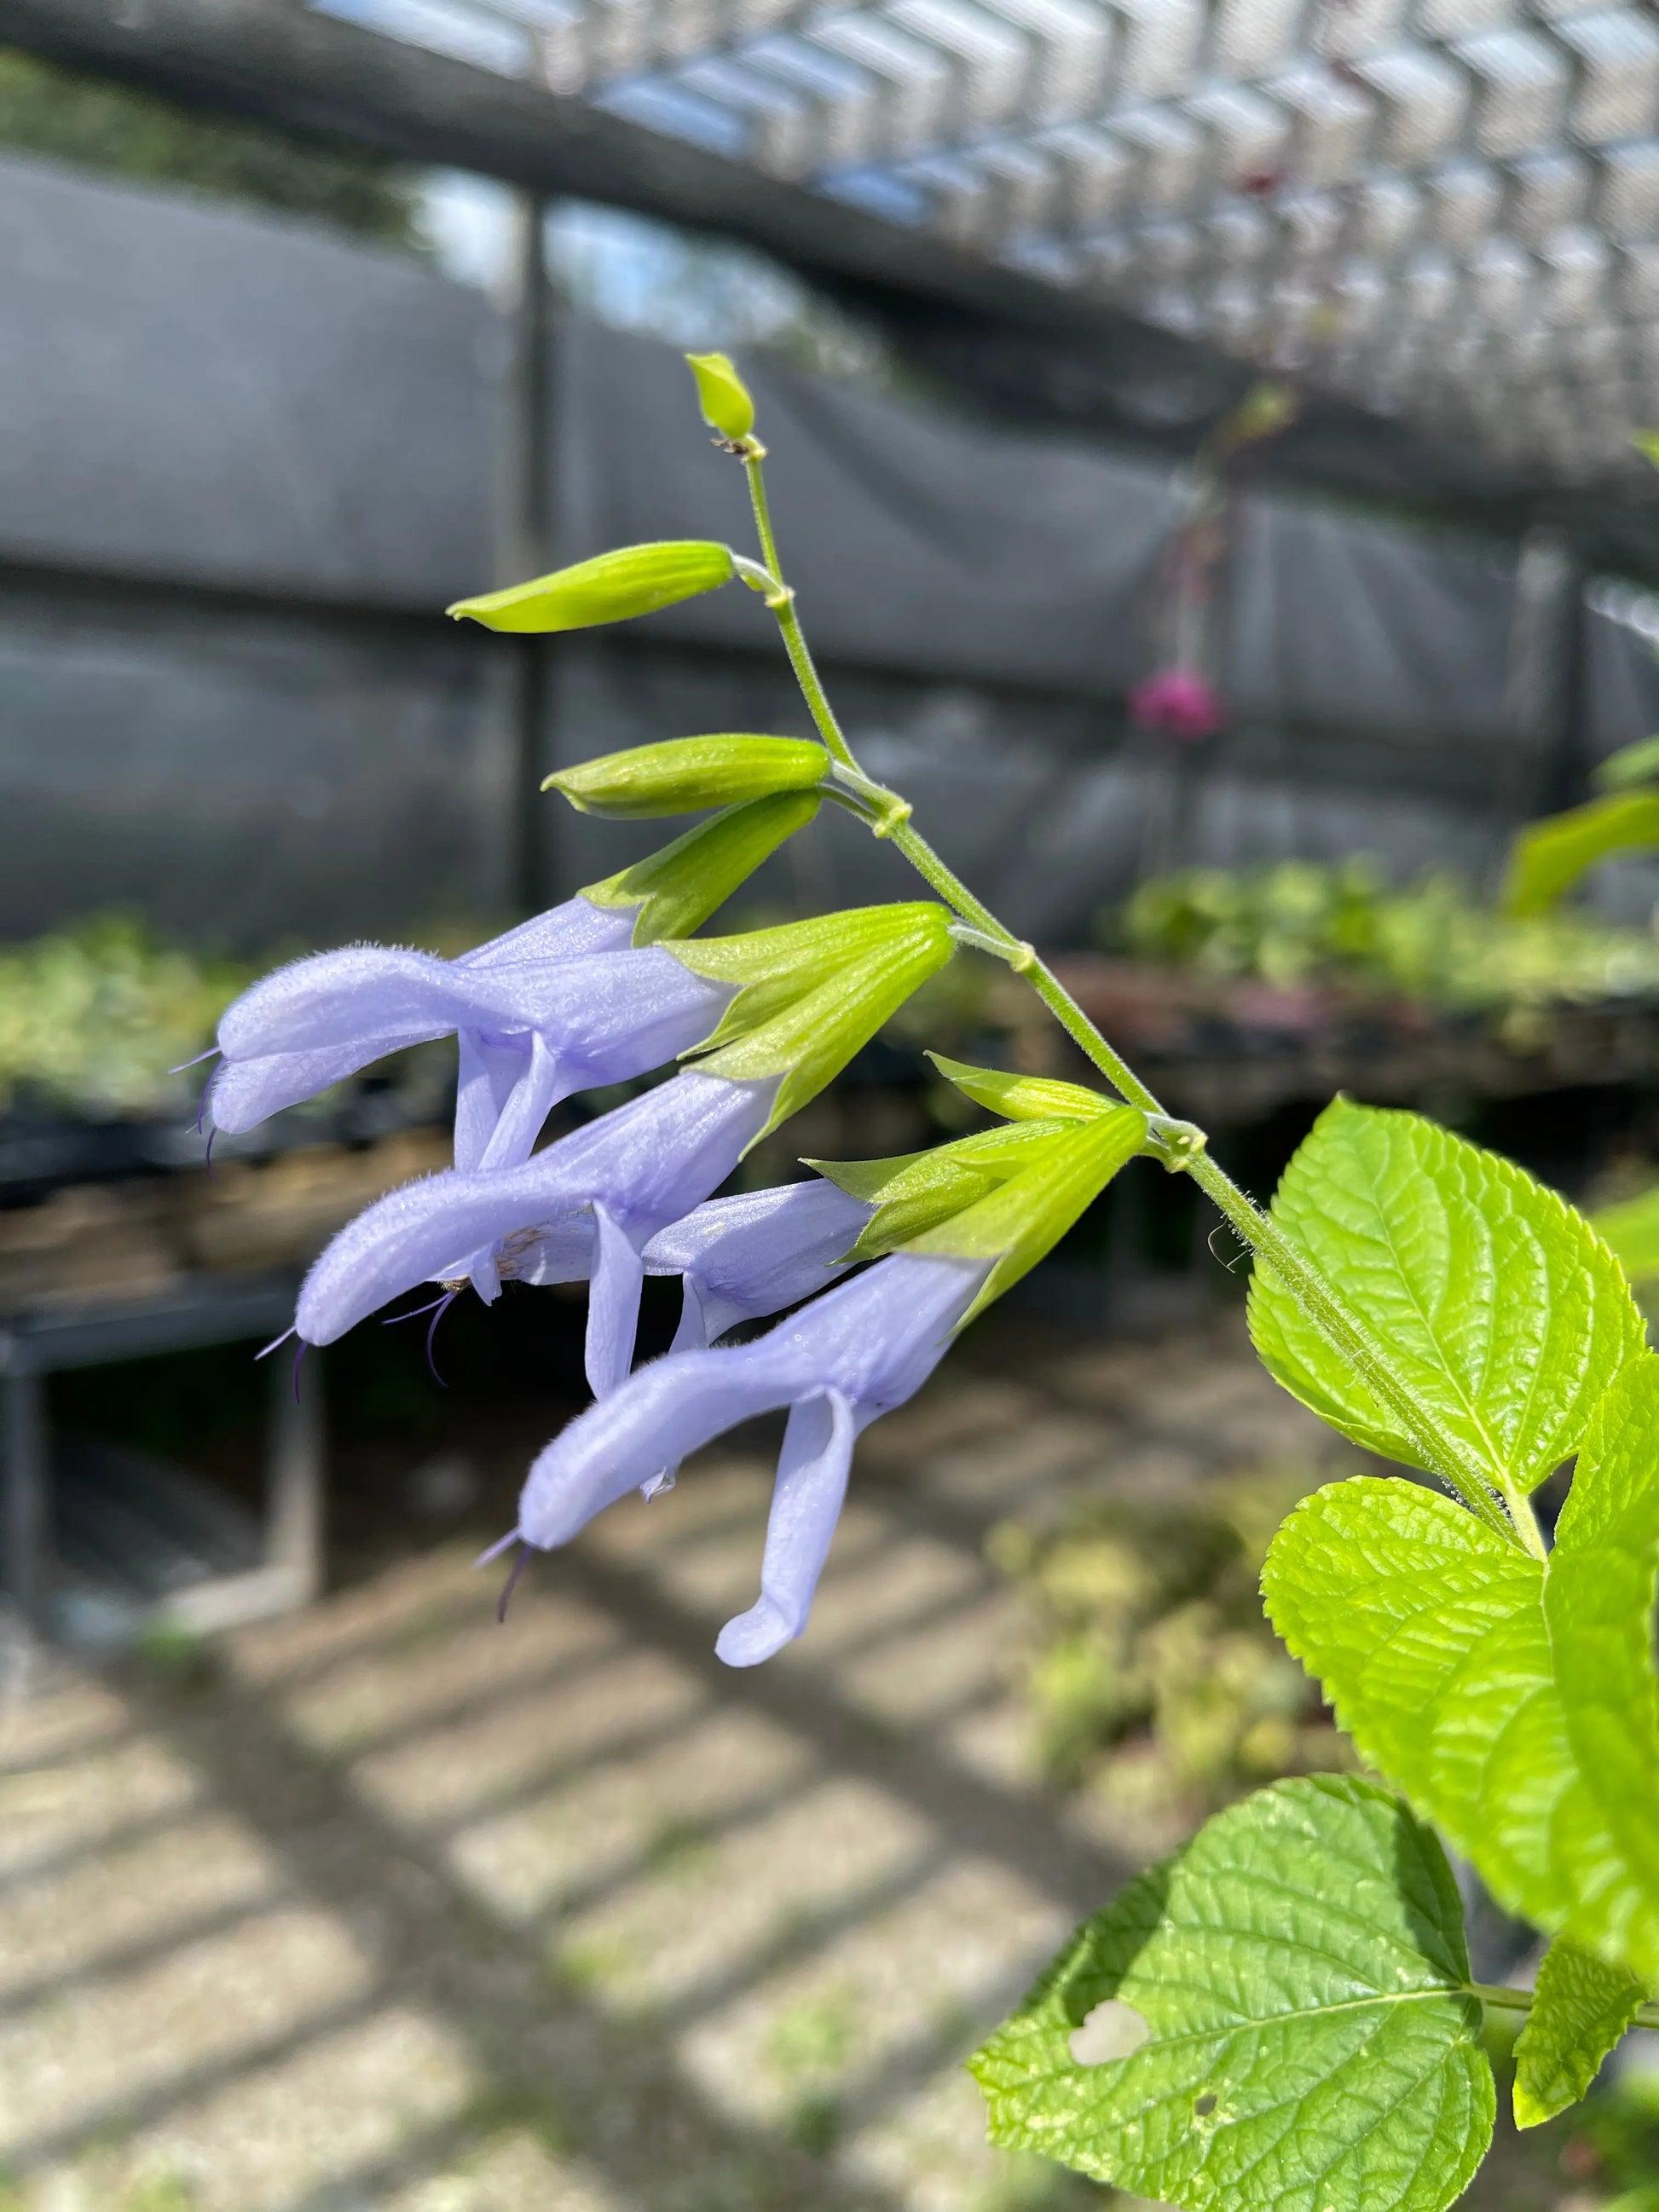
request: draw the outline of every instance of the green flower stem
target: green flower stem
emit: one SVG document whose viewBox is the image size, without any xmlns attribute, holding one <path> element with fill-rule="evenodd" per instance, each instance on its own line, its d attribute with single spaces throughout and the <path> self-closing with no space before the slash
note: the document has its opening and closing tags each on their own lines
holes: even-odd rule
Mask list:
<svg viewBox="0 0 1659 2212">
<path fill-rule="evenodd" d="M 1486 2006 L 1495 2010 L 1529 2013 L 1534 2001 L 1533 1992 L 1504 1986 L 1469 1984 L 1465 1986 L 1465 1994 L 1476 1997 Z M 1633 2024 L 1645 2029 L 1659 2031 L 1659 2002 L 1645 2002 L 1638 2006 L 1633 2017 Z"/>
<path fill-rule="evenodd" d="M 1425 1466 L 1447 1481 L 1489 1528 L 1540 1558 L 1544 1556 L 1541 1537 L 1524 1498 L 1504 1497 L 1515 1520 L 1505 1518 L 1483 1470 L 1468 1459 L 1429 1418 L 1378 1342 L 1303 1249 L 1227 1176 L 1206 1151 L 1184 1162 L 1187 1170 L 1212 1200 L 1243 1240 L 1273 1269 L 1308 1318 L 1356 1370 L 1373 1394 L 1395 1414 L 1421 1454 Z"/>
<path fill-rule="evenodd" d="M 975 896 L 910 822 L 908 804 L 865 775 L 832 708 L 811 656 L 780 559 L 763 480 L 764 447 L 751 435 L 740 448 L 763 559 L 781 590 L 769 600 L 804 698 L 827 749 L 847 772 L 848 785 L 881 816 L 872 826 L 890 839 L 947 904 L 1025 978 L 1081 1050 L 1124 1099 L 1150 1115 L 1164 1116 L 1164 1109 L 1028 944 L 1018 939 Z M 1524 1498 L 1506 1497 L 1512 1518 L 1504 1516 L 1485 1475 L 1429 1419 L 1381 1346 L 1304 1252 L 1200 1147 L 1179 1160 L 1248 1245 L 1273 1268 L 1310 1320 L 1352 1365 L 1376 1396 L 1396 1415 L 1430 1469 L 1445 1480 L 1490 1528 L 1541 1559 L 1542 1541 Z"/>
</svg>

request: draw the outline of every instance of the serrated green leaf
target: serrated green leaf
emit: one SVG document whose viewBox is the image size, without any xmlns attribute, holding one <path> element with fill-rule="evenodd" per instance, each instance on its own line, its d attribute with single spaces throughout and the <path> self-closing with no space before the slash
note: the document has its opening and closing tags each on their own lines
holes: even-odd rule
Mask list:
<svg viewBox="0 0 1659 2212">
<path fill-rule="evenodd" d="M 752 397 L 728 356 L 720 352 L 685 355 L 696 386 L 701 410 L 706 422 L 732 442 L 745 439 L 754 428 L 755 410 Z"/>
<path fill-rule="evenodd" d="M 637 907 L 633 944 L 644 946 L 666 938 L 682 938 L 700 926 L 787 838 L 813 818 L 821 800 L 817 790 L 780 793 L 727 808 L 642 860 L 586 889 L 580 895 L 599 907 Z"/>
<path fill-rule="evenodd" d="M 1616 1261 L 1581 1216 L 1519 1168 L 1408 1112 L 1358 1107 L 1340 1098 L 1323 1113 L 1289 1165 L 1273 1204 L 1273 1218 L 1342 1289 L 1448 1443 L 1448 1464 L 1478 1467 L 1494 1487 L 1530 1491 L 1577 1449 L 1595 1406 L 1612 1378 L 1643 1349 L 1644 1326 Z M 1366 1448 L 1409 1465 L 1422 1465 L 1422 1452 L 1291 1300 L 1269 1267 L 1257 1261 L 1248 1307 L 1254 1343 L 1274 1378 L 1333 1425 Z"/>
<path fill-rule="evenodd" d="M 1445 1498 L 1398 1481 L 1361 1477 L 1321 1490 L 1295 1510 L 1273 1540 L 1262 1582 L 1269 1617 L 1293 1654 L 1314 1674 L 1367 1759 L 1401 1786 L 1476 1867 L 1498 1902 L 1552 1935 L 1564 1934 L 1649 1981 L 1659 1979 L 1659 1691 L 1655 1680 L 1650 1617 L 1659 1555 L 1659 1360 L 1648 1356 L 1627 1368 L 1609 1389 L 1589 1428 L 1547 1569 Z"/>
<path fill-rule="evenodd" d="M 723 586 L 737 574 L 731 549 L 712 541 L 659 541 L 622 548 L 518 585 L 455 602 L 446 611 L 453 619 L 470 618 L 499 632 L 546 634 L 605 624 L 647 614 Z"/>
<path fill-rule="evenodd" d="M 1097 1091 L 1061 1081 L 1012 1073 L 962 1064 L 931 1050 L 926 1055 L 941 1075 L 975 1103 L 1009 1121 L 1059 1118 L 1075 1121 L 1097 1118 L 1114 1109 L 1117 1102 Z"/>
<path fill-rule="evenodd" d="M 1632 1284 L 1640 1285 L 1659 1277 L 1659 1185 L 1651 1189 L 1589 1216 L 1590 1224 L 1612 1250 Z"/>
<path fill-rule="evenodd" d="M 1625 789 L 1632 785 L 1659 780 L 1659 733 L 1625 745 L 1603 759 L 1594 770 L 1592 779 L 1599 787 L 1607 790 Z"/>
<path fill-rule="evenodd" d="M 823 781 L 831 765 L 830 755 L 817 742 L 736 732 L 703 735 L 627 749 L 550 775 L 540 787 L 557 790 L 580 811 L 612 818 L 647 818 L 713 808 L 785 791 L 814 788 Z"/>
<path fill-rule="evenodd" d="M 1471 1995 L 1459 1895 L 1438 1842 L 1389 1794 L 1355 1778 L 1317 1778 L 1278 1784 L 1212 1819 L 1183 1850 L 1138 1879 L 1084 1928 L 1018 2010 L 969 2063 L 988 2096 L 994 2142 L 1042 2153 L 1102 2182 L 1193 2212 L 1443 2212 L 1470 2180 L 1490 2141 L 1496 2095 Z M 1079 2063 L 1073 2040 L 1103 2006 L 1139 2016 L 1149 2032 L 1139 2047 L 1097 2064 Z"/>
<path fill-rule="evenodd" d="M 1511 853 L 1502 902 L 1508 912 L 1523 917 L 1546 912 L 1591 867 L 1618 853 L 1650 850 L 1659 845 L 1659 793 L 1640 791 L 1609 795 L 1529 825 L 1516 836 Z"/>
<path fill-rule="evenodd" d="M 933 902 L 912 902 L 842 911 L 778 927 L 715 939 L 665 942 L 665 947 L 694 972 L 739 987 L 714 1035 L 686 1057 L 702 1072 L 740 1081 L 781 1076 L 764 1136 L 817 1093 L 920 985 L 948 962 L 956 949 L 946 909 Z"/>
<path fill-rule="evenodd" d="M 1514 2115 L 1517 2127 L 1524 2129 L 1545 2123 L 1586 2096 L 1603 2062 L 1632 2022 L 1646 1995 L 1642 1984 L 1620 1966 L 1610 1966 L 1565 1937 L 1559 1937 L 1550 1947 L 1540 1967 L 1531 2008 L 1515 2047 Z"/>
</svg>

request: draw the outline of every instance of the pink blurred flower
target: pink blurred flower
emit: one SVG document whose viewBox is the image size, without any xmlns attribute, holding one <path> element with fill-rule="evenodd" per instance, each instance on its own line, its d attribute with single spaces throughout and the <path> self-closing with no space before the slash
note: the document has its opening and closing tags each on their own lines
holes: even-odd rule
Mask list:
<svg viewBox="0 0 1659 2212">
<path fill-rule="evenodd" d="M 1128 696 L 1130 718 L 1141 727 L 1159 730 L 1181 741 L 1195 741 L 1216 732 L 1223 725 L 1224 714 L 1220 696 L 1205 677 L 1194 670 L 1174 667 L 1158 671 L 1137 685 Z"/>
</svg>

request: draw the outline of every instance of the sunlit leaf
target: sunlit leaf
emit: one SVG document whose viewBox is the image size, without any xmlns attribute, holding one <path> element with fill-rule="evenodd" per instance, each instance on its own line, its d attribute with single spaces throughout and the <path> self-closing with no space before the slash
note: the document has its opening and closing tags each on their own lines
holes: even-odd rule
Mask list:
<svg viewBox="0 0 1659 2212">
<path fill-rule="evenodd" d="M 993 2140 L 1051 2157 L 1101 2182 L 1191 2212 L 1442 2212 L 1468 2185 L 1489 2142 L 1496 2097 L 1471 1995 L 1459 1894 L 1438 1843 L 1393 1796 L 1354 1778 L 1281 1782 L 1212 1819 L 1186 1847 L 1133 1882 L 1083 1928 L 1022 2006 L 969 2063 L 988 2100 Z"/>
<path fill-rule="evenodd" d="M 1517 2126 L 1524 2129 L 1542 2124 L 1585 2097 L 1604 2060 L 1631 2025 L 1645 1994 L 1643 1984 L 1622 1967 L 1609 1965 L 1563 1936 L 1553 1942 L 1540 1967 L 1531 2008 L 1515 2048 L 1514 2113 Z"/>
<path fill-rule="evenodd" d="M 1516 1166 L 1408 1112 L 1362 1108 L 1340 1099 L 1324 1112 L 1288 1167 L 1273 1202 L 1273 1216 L 1347 1296 L 1461 1462 L 1480 1468 L 1492 1485 L 1531 1489 L 1577 1449 L 1594 1407 L 1610 1381 L 1643 1347 L 1644 1327 L 1616 1261 L 1580 1215 Z M 1422 1452 L 1294 1304 L 1269 1269 L 1257 1262 L 1249 1306 L 1253 1338 L 1266 1366 L 1286 1389 L 1355 1442 L 1405 1464 L 1422 1465 Z"/>
<path fill-rule="evenodd" d="M 1273 1540 L 1262 1583 L 1270 1618 L 1291 1650 L 1322 1681 L 1340 1720 L 1372 1765 L 1398 1784 L 1476 1867 L 1499 1903 L 1552 1934 L 1563 1934 L 1649 1981 L 1659 1979 L 1659 1697 L 1654 1670 L 1651 1614 L 1659 1552 L 1659 1359 L 1647 1357 L 1628 1368 L 1609 1390 L 1589 1429 L 1547 1568 L 1443 1496 L 1395 1480 L 1361 1478 L 1322 1489 L 1295 1510 Z"/>
</svg>

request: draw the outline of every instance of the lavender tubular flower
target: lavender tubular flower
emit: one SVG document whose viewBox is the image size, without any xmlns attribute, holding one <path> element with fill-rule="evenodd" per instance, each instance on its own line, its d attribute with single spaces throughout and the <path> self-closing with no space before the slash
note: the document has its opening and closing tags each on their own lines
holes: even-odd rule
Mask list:
<svg viewBox="0 0 1659 2212">
<path fill-rule="evenodd" d="M 678 1224 L 647 1251 L 706 1278 L 687 1287 L 702 1326 L 761 1309 L 756 1300 L 806 1287 L 808 1278 L 868 1257 L 876 1261 L 747 1346 L 673 1352 L 639 1371 L 574 1422 L 534 1462 L 521 1496 L 517 1537 L 540 1549 L 561 1545 L 635 1484 L 653 1493 L 682 1457 L 743 1419 L 786 1406 L 791 1409 L 778 1468 L 757 1604 L 725 1626 L 715 1649 L 729 1664 L 757 1664 L 802 1631 L 843 1500 L 855 1437 L 869 1421 L 908 1398 L 933 1370 L 953 1332 L 1038 1261 L 1147 1139 L 1146 1115 L 1076 1093 L 1087 1118 L 1041 1117 L 906 1158 L 823 1166 L 842 1196 L 843 1215 L 811 1189 L 760 1194 L 748 1218 L 730 1200 L 729 1252 L 722 1257 L 719 1206 Z M 841 1243 L 855 1210 L 865 1218 L 855 1245 Z M 994 1072 L 958 1070 L 978 1086 Z"/>
<path fill-rule="evenodd" d="M 217 1040 L 224 1058 L 210 1086 L 209 1108 L 216 1127 L 238 1134 L 397 1050 L 450 1035 L 469 1012 L 467 972 L 624 949 L 630 942 L 635 916 L 625 909 L 604 909 L 580 896 L 452 961 L 401 949 L 362 945 L 300 960 L 274 972 L 237 998 L 221 1019 Z M 487 1001 L 495 1027 L 501 1027 L 500 994 Z"/>
<path fill-rule="evenodd" d="M 543 1550 L 567 1542 L 599 1511 L 729 1428 L 764 1412 L 791 1407 L 777 1475 L 757 1605 L 725 1625 L 715 1650 L 729 1665 L 751 1666 L 770 1656 L 803 1630 L 843 1501 L 855 1437 L 871 1421 L 908 1399 L 932 1371 L 991 1271 L 989 1259 L 957 1259 L 902 1252 L 885 1259 L 747 1346 L 672 1353 L 646 1367 L 574 1420 L 533 1463 L 521 1496 L 517 1534 Z"/>
<path fill-rule="evenodd" d="M 851 1265 L 848 1255 L 871 1218 L 873 1206 L 817 1178 L 707 1202 L 653 1237 L 643 1251 L 648 1274 L 679 1273 L 683 1279 L 683 1314 L 671 1350 L 703 1349 L 740 1322 L 776 1313 L 823 1289 Z"/>
<path fill-rule="evenodd" d="M 228 1011 L 220 1031 L 230 1066 L 216 1081 L 210 1098 L 216 1121 L 227 1121 L 221 1096 L 229 1074 L 231 1097 L 242 1105 L 273 1063 L 279 1085 L 297 1064 L 309 1072 L 319 1054 L 362 1064 L 403 1042 L 459 1032 L 463 1054 L 457 1114 L 457 1165 L 515 1164 L 526 1158 L 552 1105 L 575 1090 L 636 1077 L 694 1045 L 714 1027 L 734 993 L 694 975 L 659 947 L 470 966 L 410 951 L 359 948 L 315 957 L 265 979 Z"/>
<path fill-rule="evenodd" d="M 628 971 L 637 995 L 631 1013 L 605 985 L 599 1007 L 586 1005 L 588 985 L 561 975 L 562 963 L 645 951 L 696 928 L 768 855 L 812 817 L 820 800 L 817 791 L 786 791 L 727 807 L 654 854 L 450 962 L 407 950 L 363 945 L 299 961 L 264 979 L 228 1009 L 218 1034 L 225 1060 L 210 1084 L 210 1106 L 217 1126 L 237 1133 L 402 1048 L 458 1032 L 462 1044 L 462 1095 L 458 1100 L 458 1165 L 510 1164 L 526 1158 L 553 1100 L 582 1084 L 623 1079 L 672 1056 L 705 1031 L 675 1021 L 672 1007 L 697 1003 L 660 963 Z M 716 1019 L 732 994 L 708 1002 Z M 647 1006 L 653 991 L 672 1005 Z"/>
<path fill-rule="evenodd" d="M 739 1322 L 775 1314 L 823 1289 L 847 1271 L 851 1248 L 868 1224 L 875 1208 L 825 1181 L 815 1180 L 709 1201 L 653 1238 L 643 1254 L 647 1273 L 680 1273 L 683 1282 L 681 1316 L 671 1352 L 705 1348 Z M 659 1468 L 641 1486 L 644 1495 L 653 1498 L 675 1486 L 678 1465 Z"/>
<path fill-rule="evenodd" d="M 597 1395 L 627 1372 L 644 1268 L 641 1252 L 653 1235 L 694 1208 L 727 1176 L 771 1115 L 776 1082 L 735 1082 L 692 1071 L 680 1075 L 589 1123 L 516 1168 L 447 1171 L 407 1186 L 377 1201 L 337 1236 L 309 1271 L 295 1312 L 298 1334 L 307 1343 L 329 1344 L 383 1304 L 425 1280 L 453 1281 L 467 1274 L 485 1300 L 493 1300 L 504 1276 L 540 1284 L 592 1278 L 587 1343 L 588 1377 Z"/>
</svg>

